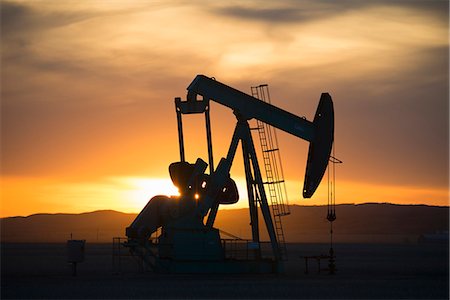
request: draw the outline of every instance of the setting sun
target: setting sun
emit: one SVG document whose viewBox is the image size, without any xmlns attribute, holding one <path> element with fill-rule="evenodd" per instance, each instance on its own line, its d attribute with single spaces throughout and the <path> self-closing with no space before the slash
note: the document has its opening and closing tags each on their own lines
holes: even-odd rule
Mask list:
<svg viewBox="0 0 450 300">
<path fill-rule="evenodd" d="M 129 177 L 125 177 L 121 178 L 114 178 L 118 183 L 119 185 L 123 185 L 125 189 L 122 194 L 123 200 L 128 203 L 129 207 L 129 211 L 137 212 L 144 207 L 151 198 L 157 195 L 174 196 L 172 195 L 178 196 L 179 194 L 178 190 L 173 184 L 170 179 L 139 178 Z"/>
</svg>

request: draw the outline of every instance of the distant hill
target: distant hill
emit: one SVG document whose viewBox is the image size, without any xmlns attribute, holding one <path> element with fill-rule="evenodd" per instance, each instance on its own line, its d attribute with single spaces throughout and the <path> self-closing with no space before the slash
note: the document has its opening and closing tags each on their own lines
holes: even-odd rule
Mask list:
<svg viewBox="0 0 450 300">
<path fill-rule="evenodd" d="M 334 241 L 339 242 L 417 242 L 418 237 L 423 234 L 449 230 L 449 207 L 444 207 L 420 205 L 399 205 L 383 203 L 367 203 L 358 205 L 348 204 L 336 205 L 336 212 L 337 218 L 333 223 Z M 292 205 L 290 208 L 291 214 L 282 219 L 283 228 L 285 233 L 286 242 L 329 242 L 330 223 L 326 220 L 327 206 L 304 206 Z M 221 211 L 218 215 L 215 226 L 222 229 L 246 238 L 250 238 L 249 220 L 247 208 L 236 211 Z M 267 233 L 261 236 L 267 239 Z"/>
<path fill-rule="evenodd" d="M 85 239 L 91 242 L 110 242 L 113 236 L 123 236 L 125 229 L 135 218 L 137 214 L 130 214 L 109 210 L 103 210 L 86 213 L 76 214 L 36 214 L 25 217 L 10 217 L 1 219 L 1 238 L 2 242 L 61 242 L 70 239 L 71 234 L 74 239 Z"/>
<path fill-rule="evenodd" d="M 449 207 L 443 207 L 420 205 L 368 204 L 359 205 L 345 204 L 336 206 L 337 220 L 333 223 L 334 241 L 340 242 L 417 242 L 418 237 L 422 234 L 449 230 Z M 111 242 L 114 236 L 124 236 L 125 229 L 135 218 L 137 214 L 128 214 L 109 210 L 78 214 L 37 214 L 26 217 L 12 217 L 0 219 L 1 225 L 1 242 L 63 242 L 69 239 L 71 234 L 74 239 L 85 239 L 89 242 Z M 327 242 L 329 238 L 330 225 L 326 218 L 326 206 L 304 206 L 290 205 L 291 214 L 283 218 L 283 226 L 287 242 Z M 218 212 L 215 227 L 243 238 L 250 238 L 251 234 L 249 223 L 248 209 L 225 209 Z M 267 240 L 267 234 L 263 231 L 262 238 Z"/>
</svg>

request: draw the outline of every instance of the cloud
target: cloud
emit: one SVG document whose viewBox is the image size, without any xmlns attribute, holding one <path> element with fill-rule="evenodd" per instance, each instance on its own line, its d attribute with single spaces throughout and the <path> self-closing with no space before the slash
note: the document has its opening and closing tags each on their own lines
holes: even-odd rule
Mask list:
<svg viewBox="0 0 450 300">
<path fill-rule="evenodd" d="M 245 3 L 237 4 L 223 4 L 214 6 L 209 9 L 211 13 L 244 21 L 257 21 L 275 25 L 277 24 L 302 23 L 335 16 L 344 13 L 349 10 L 357 8 L 360 6 L 366 6 L 365 2 L 361 1 L 356 2 L 350 1 L 341 1 L 337 3 L 326 1 L 289 1 L 267 2 L 261 2 L 249 1 Z"/>
<path fill-rule="evenodd" d="M 299 8 L 288 7 L 266 8 L 262 8 L 248 7 L 241 5 L 236 5 L 234 6 L 219 7 L 212 9 L 213 12 L 223 16 L 235 18 L 240 19 L 247 21 L 264 21 L 272 23 L 284 23 L 297 22 L 312 19 L 315 17 L 312 14 Z"/>
<path fill-rule="evenodd" d="M 22 4 L 6 1 L 2 1 L 1 6 L 1 25 L 2 39 L 6 39 L 9 43 L 11 38 L 15 38 L 20 39 L 30 37 L 33 33 L 48 29 L 66 26 L 89 19 L 98 15 L 98 13 L 89 12 L 85 10 L 81 11 L 74 11 L 42 10 L 32 4 L 34 3 Z"/>
<path fill-rule="evenodd" d="M 238 4 L 231 3 L 210 5 L 207 9 L 212 13 L 221 16 L 237 19 L 244 21 L 256 21 L 274 25 L 279 24 L 305 23 L 318 20 L 342 16 L 347 13 L 369 8 L 384 6 L 392 8 L 399 7 L 415 10 L 439 16 L 440 19 L 446 19 L 448 10 L 448 2 L 444 1 L 390 1 L 386 0 L 372 1 L 346 0 L 335 2 L 333 1 L 288 0 L 274 2 L 248 1 Z"/>
</svg>

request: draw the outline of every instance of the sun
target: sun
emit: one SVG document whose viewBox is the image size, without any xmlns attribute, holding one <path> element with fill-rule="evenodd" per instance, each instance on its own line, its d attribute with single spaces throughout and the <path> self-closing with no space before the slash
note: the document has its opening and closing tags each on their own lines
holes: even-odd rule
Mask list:
<svg viewBox="0 0 450 300">
<path fill-rule="evenodd" d="M 130 209 L 138 211 L 142 209 L 148 202 L 152 198 L 157 195 L 176 196 L 180 195 L 177 187 L 175 187 L 170 179 L 155 178 L 135 177 L 125 177 L 120 179 L 121 183 L 126 186 L 123 197 L 127 200 Z"/>
</svg>

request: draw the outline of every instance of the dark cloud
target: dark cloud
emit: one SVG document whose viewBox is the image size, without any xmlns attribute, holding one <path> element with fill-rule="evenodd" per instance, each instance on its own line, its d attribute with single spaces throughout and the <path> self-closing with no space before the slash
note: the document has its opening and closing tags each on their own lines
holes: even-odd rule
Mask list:
<svg viewBox="0 0 450 300">
<path fill-rule="evenodd" d="M 45 33 L 49 30 L 65 26 L 91 18 L 96 15 L 89 12 L 72 12 L 42 11 L 30 4 L 20 4 L 6 1 L 1 3 L 1 17 L 2 61 L 2 73 L 6 76 L 10 77 L 10 67 L 26 69 L 31 71 L 28 75 L 32 74 L 31 72 L 58 72 L 78 74 L 87 68 L 80 62 L 74 61 L 72 57 L 65 56 L 60 53 L 40 53 L 35 49 L 37 45 L 44 44 Z M 6 87 L 7 91 L 17 85 L 8 85 Z"/>
<path fill-rule="evenodd" d="M 213 6 L 209 9 L 212 13 L 228 17 L 239 19 L 246 21 L 257 21 L 271 23 L 275 24 L 280 23 L 299 23 L 336 16 L 352 11 L 367 7 L 377 7 L 381 5 L 393 7 L 409 7 L 420 11 L 423 13 L 431 13 L 437 16 L 441 19 L 448 19 L 448 9 L 449 5 L 448 1 L 390 1 L 386 0 L 374 1 L 349 0 L 345 1 L 328 1 L 324 0 L 320 1 L 291 1 L 279 1 L 275 6 L 272 2 L 270 7 L 264 7 L 264 2 L 257 2 L 251 6 L 239 4 L 238 6 L 234 4 L 222 6 Z"/>
<path fill-rule="evenodd" d="M 3 1 L 0 7 L 0 18 L 2 34 L 8 33 L 27 24 L 23 24 L 23 23 L 31 13 L 30 9 L 28 7 L 14 3 Z"/>
<path fill-rule="evenodd" d="M 277 22 L 285 23 L 290 22 L 296 22 L 301 21 L 312 18 L 312 14 L 308 14 L 304 11 L 300 9 L 286 8 L 251 8 L 243 6 L 227 6 L 229 7 L 214 8 L 215 12 L 228 17 L 232 17 L 245 20 L 249 20 Z"/>
<path fill-rule="evenodd" d="M 6 1 L 1 3 L 1 27 L 2 39 L 7 39 L 15 37 L 20 37 L 24 35 L 30 35 L 34 33 L 45 29 L 65 26 L 91 18 L 98 15 L 87 11 L 69 12 L 48 11 L 44 12 L 30 5 L 14 3 Z"/>
</svg>

